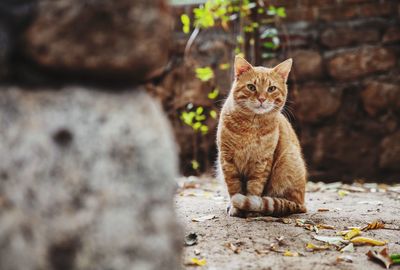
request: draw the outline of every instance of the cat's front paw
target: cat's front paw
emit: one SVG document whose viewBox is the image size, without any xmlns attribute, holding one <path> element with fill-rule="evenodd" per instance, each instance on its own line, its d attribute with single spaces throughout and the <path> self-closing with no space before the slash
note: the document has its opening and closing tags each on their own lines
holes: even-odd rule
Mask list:
<svg viewBox="0 0 400 270">
<path fill-rule="evenodd" d="M 234 217 L 239 217 L 244 218 L 246 216 L 244 211 L 241 210 L 235 207 L 231 204 L 229 204 L 227 208 L 227 212 L 229 216 Z"/>
</svg>

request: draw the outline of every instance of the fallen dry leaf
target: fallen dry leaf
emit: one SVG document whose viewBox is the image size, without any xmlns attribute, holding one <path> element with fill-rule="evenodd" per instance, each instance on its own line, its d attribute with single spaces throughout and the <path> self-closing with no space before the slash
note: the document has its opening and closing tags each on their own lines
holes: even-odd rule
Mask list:
<svg viewBox="0 0 400 270">
<path fill-rule="evenodd" d="M 298 257 L 299 255 L 299 253 L 298 252 L 294 252 L 287 250 L 283 253 L 283 256 L 294 257 Z"/>
<path fill-rule="evenodd" d="M 338 192 L 337 192 L 339 196 L 339 197 L 343 198 L 345 196 L 349 194 L 349 192 L 345 190 L 338 190 Z"/>
<path fill-rule="evenodd" d="M 258 249 L 253 250 L 259 255 L 261 255 L 268 254 L 271 250 L 264 249 L 262 250 Z"/>
<path fill-rule="evenodd" d="M 327 208 L 320 208 L 316 211 L 321 212 L 326 212 L 331 211 Z"/>
<path fill-rule="evenodd" d="M 332 225 L 324 224 L 317 224 L 317 228 L 322 229 L 328 229 L 333 230 L 336 228 Z"/>
<path fill-rule="evenodd" d="M 206 261 L 205 259 L 191 258 L 189 262 L 185 263 L 185 265 L 192 266 L 202 266 L 206 265 Z"/>
<path fill-rule="evenodd" d="M 208 215 L 200 217 L 192 218 L 192 221 L 195 222 L 203 222 L 207 220 L 211 220 L 215 218 L 216 218 L 216 216 L 211 214 L 212 215 Z"/>
<path fill-rule="evenodd" d="M 379 252 L 373 250 L 369 250 L 366 254 L 370 259 L 382 262 L 386 267 L 386 269 L 390 269 L 389 268 L 393 262 L 388 253 L 388 248 L 386 247 Z"/>
<path fill-rule="evenodd" d="M 232 243 L 226 243 L 225 246 L 226 247 L 231 250 L 236 254 L 238 254 L 240 251 L 239 246 Z"/>
<path fill-rule="evenodd" d="M 385 227 L 385 223 L 383 221 L 379 220 L 375 220 L 369 223 L 360 230 L 364 231 L 378 229 L 386 228 Z"/>
<path fill-rule="evenodd" d="M 300 226 L 301 227 L 305 224 L 307 224 L 316 225 L 314 221 L 305 219 L 298 219 L 294 220 L 296 221 L 296 226 Z"/>
<path fill-rule="evenodd" d="M 306 250 L 309 251 L 316 251 L 325 250 L 329 249 L 329 246 L 328 245 L 320 246 L 316 245 L 312 243 L 308 243 L 306 246 Z"/>
<path fill-rule="evenodd" d="M 352 243 L 350 243 L 339 250 L 342 252 L 348 252 L 353 253 L 354 251 L 354 244 Z"/>
<path fill-rule="evenodd" d="M 364 204 L 377 205 L 377 206 L 379 205 L 383 205 L 383 202 L 381 201 L 359 201 L 358 204 Z"/>
<path fill-rule="evenodd" d="M 357 228 L 354 228 L 349 231 L 349 232 L 344 235 L 344 239 L 347 240 L 349 240 L 361 234 L 361 230 Z"/>
<path fill-rule="evenodd" d="M 342 256 L 338 256 L 336 260 L 338 262 L 347 262 L 352 263 L 353 261 L 353 260 L 352 256 L 346 255 L 340 255 Z"/>
<path fill-rule="evenodd" d="M 311 231 L 315 231 L 318 235 L 318 228 L 315 223 L 311 220 L 303 219 L 296 219 L 296 226 L 305 228 L 306 229 Z"/>
<path fill-rule="evenodd" d="M 360 245 L 364 245 L 364 244 L 376 246 L 382 246 L 386 244 L 386 242 L 365 237 L 356 237 L 350 240 L 353 244 Z"/>
<path fill-rule="evenodd" d="M 246 221 L 256 221 L 273 222 L 278 222 L 286 224 L 289 224 L 293 222 L 293 220 L 289 218 L 279 218 L 267 216 L 268 217 L 259 217 L 247 218 Z"/>
<path fill-rule="evenodd" d="M 347 243 L 349 241 L 344 240 L 340 237 L 321 236 L 318 235 L 313 237 L 315 238 L 314 239 L 333 245 L 337 246 L 343 243 Z"/>
</svg>

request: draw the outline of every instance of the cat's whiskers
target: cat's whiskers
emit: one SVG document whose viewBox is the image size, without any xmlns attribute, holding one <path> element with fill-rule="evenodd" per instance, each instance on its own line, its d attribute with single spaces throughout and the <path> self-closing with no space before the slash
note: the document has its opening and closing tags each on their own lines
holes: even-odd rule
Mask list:
<svg viewBox="0 0 400 270">
<path fill-rule="evenodd" d="M 282 109 L 282 113 L 291 121 L 295 121 L 296 119 L 295 114 L 294 116 L 293 108 L 291 108 L 287 103 Z"/>
</svg>

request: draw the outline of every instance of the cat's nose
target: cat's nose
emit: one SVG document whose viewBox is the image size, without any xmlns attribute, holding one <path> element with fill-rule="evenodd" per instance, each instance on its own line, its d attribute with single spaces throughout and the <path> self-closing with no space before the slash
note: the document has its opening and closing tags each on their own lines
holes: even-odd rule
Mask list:
<svg viewBox="0 0 400 270">
<path fill-rule="evenodd" d="M 258 99 L 260 102 L 261 103 L 262 103 L 267 99 L 264 97 L 258 97 Z"/>
</svg>

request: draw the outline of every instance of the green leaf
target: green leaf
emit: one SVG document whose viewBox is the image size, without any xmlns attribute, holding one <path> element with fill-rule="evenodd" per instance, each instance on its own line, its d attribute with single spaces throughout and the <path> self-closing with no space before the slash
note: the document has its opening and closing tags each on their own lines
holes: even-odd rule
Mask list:
<svg viewBox="0 0 400 270">
<path fill-rule="evenodd" d="M 195 118 L 196 121 L 204 121 L 206 118 L 206 116 L 204 115 L 197 115 Z"/>
<path fill-rule="evenodd" d="M 205 67 L 203 68 L 196 68 L 195 73 L 196 71 L 196 77 L 202 81 L 207 81 L 214 77 L 214 73 L 212 69 L 209 67 Z"/>
<path fill-rule="evenodd" d="M 192 160 L 191 163 L 193 169 L 196 170 L 200 168 L 200 165 L 198 161 L 196 160 Z"/>
<path fill-rule="evenodd" d="M 208 98 L 212 100 L 216 99 L 218 97 L 219 93 L 219 89 L 217 88 L 215 88 L 215 89 L 208 93 Z"/>
<path fill-rule="evenodd" d="M 228 70 L 230 68 L 230 64 L 228 63 L 222 63 L 219 65 L 219 69 L 224 70 Z"/>
<path fill-rule="evenodd" d="M 211 11 L 210 2 L 207 2 L 206 5 L 198 8 L 195 8 L 193 11 L 195 18 L 194 25 L 197 27 L 204 28 L 208 28 L 214 26 L 215 23 L 213 15 Z"/>
<path fill-rule="evenodd" d="M 185 111 L 181 113 L 181 117 L 180 117 L 182 121 L 186 124 L 190 126 L 192 126 L 193 122 L 193 118 L 195 117 L 195 113 L 193 112 L 185 112 Z"/>
<path fill-rule="evenodd" d="M 253 27 L 250 25 L 246 26 L 244 26 L 243 30 L 244 28 L 244 32 L 249 33 L 254 31 Z"/>
<path fill-rule="evenodd" d="M 286 12 L 284 7 L 280 7 L 276 9 L 276 14 L 278 17 L 285 18 L 286 16 Z"/>
<path fill-rule="evenodd" d="M 203 135 L 207 134 L 209 129 L 208 126 L 204 125 L 203 124 L 200 128 L 200 130 Z"/>
<path fill-rule="evenodd" d="M 276 15 L 277 12 L 275 7 L 271 5 L 270 5 L 267 12 L 268 15 Z"/>
<path fill-rule="evenodd" d="M 263 14 L 265 12 L 263 8 L 258 8 L 257 11 L 258 14 Z"/>
<path fill-rule="evenodd" d="M 217 118 L 217 112 L 215 110 L 211 110 L 209 113 L 212 118 L 215 119 Z"/>
<path fill-rule="evenodd" d="M 196 110 L 196 113 L 197 115 L 201 115 L 202 114 L 204 110 L 203 107 L 199 106 Z"/>
<path fill-rule="evenodd" d="M 262 45 L 266 48 L 271 49 L 275 49 L 276 47 L 276 46 L 273 42 L 267 41 L 269 42 L 264 42 Z"/>
<path fill-rule="evenodd" d="M 196 132 L 202 125 L 202 123 L 201 122 L 197 122 L 193 124 L 192 127 Z"/>
<path fill-rule="evenodd" d="M 186 14 L 182 14 L 181 16 L 181 20 L 183 27 L 183 31 L 186 35 L 187 34 L 190 32 L 190 19 L 188 15 Z"/>
</svg>

